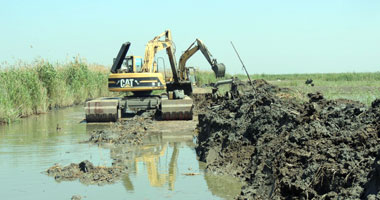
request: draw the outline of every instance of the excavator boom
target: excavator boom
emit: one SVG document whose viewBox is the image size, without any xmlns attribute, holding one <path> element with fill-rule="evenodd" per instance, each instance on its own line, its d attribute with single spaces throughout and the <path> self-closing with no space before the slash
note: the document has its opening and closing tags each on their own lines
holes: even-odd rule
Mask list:
<svg viewBox="0 0 380 200">
<path fill-rule="evenodd" d="M 141 71 L 144 72 L 154 72 L 158 71 L 156 70 L 153 64 L 154 62 L 154 58 L 156 53 L 161 50 L 166 49 L 169 59 L 171 67 L 173 71 L 173 77 L 175 80 L 178 76 L 176 70 L 175 70 L 177 65 L 174 53 L 173 43 L 171 34 L 170 30 L 166 30 L 166 31 L 155 37 L 151 40 L 148 43 L 146 47 L 144 59 L 144 63 Z M 164 40 L 160 40 L 160 39 L 165 36 Z"/>
<path fill-rule="evenodd" d="M 123 63 L 124 59 L 125 58 L 131 44 L 130 42 L 125 42 L 127 43 L 123 43 L 120 50 L 119 51 L 119 52 L 111 68 L 111 73 L 117 73 L 117 70 L 120 69 Z"/>
<path fill-rule="evenodd" d="M 190 45 L 190 47 L 184 52 L 180 58 L 179 65 L 179 67 L 180 71 L 185 72 L 179 76 L 184 79 L 187 76 L 186 71 L 186 67 L 185 66 L 188 59 L 192 56 L 199 50 L 201 51 L 204 56 L 211 66 L 213 71 L 214 71 L 216 77 L 224 77 L 225 75 L 225 65 L 222 63 L 218 63 L 216 59 L 214 59 L 209 51 L 202 41 L 200 39 L 196 39 L 196 41 Z M 197 43 L 195 46 L 193 44 Z"/>
</svg>

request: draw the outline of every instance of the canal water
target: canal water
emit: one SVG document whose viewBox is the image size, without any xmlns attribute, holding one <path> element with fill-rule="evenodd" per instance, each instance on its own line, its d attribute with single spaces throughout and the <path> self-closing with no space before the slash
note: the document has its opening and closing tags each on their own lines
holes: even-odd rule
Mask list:
<svg viewBox="0 0 380 200">
<path fill-rule="evenodd" d="M 138 146 L 125 146 L 118 148 L 109 148 L 81 142 L 88 139 L 91 131 L 98 128 L 105 129 L 110 128 L 110 124 L 96 125 L 81 123 L 84 117 L 82 106 L 76 106 L 22 119 L 9 125 L 0 125 L 0 199 L 70 199 L 74 195 L 79 195 L 84 199 L 227 199 L 231 199 L 240 192 L 241 184 L 231 177 L 218 176 L 205 171 L 203 164 L 196 159 L 195 146 L 191 135 L 178 137 L 171 135 L 157 133 L 150 136 L 144 140 L 144 145 Z M 114 184 L 100 186 L 96 185 L 85 185 L 77 181 L 66 181 L 58 182 L 52 177 L 47 176 L 44 172 L 56 163 L 65 166 L 71 163 L 78 163 L 85 160 L 91 161 L 94 165 L 105 166 L 110 166 L 114 157 L 125 154 L 128 158 L 128 173 L 124 175 L 122 179 Z"/>
</svg>

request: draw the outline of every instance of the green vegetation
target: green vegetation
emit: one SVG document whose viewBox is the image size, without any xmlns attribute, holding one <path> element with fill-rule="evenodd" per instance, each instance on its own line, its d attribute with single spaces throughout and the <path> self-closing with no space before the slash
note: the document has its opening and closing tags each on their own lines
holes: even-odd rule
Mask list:
<svg viewBox="0 0 380 200">
<path fill-rule="evenodd" d="M 310 78 L 321 81 L 380 81 L 380 72 L 368 73 L 358 73 L 352 72 L 354 73 L 326 73 L 304 74 L 293 74 L 277 75 L 259 74 L 250 76 L 254 79 L 276 80 L 304 80 L 304 81 L 309 78 Z M 247 76 L 239 75 L 241 77 L 245 77 Z"/>
<path fill-rule="evenodd" d="M 202 86 L 203 85 L 212 83 L 216 82 L 220 80 L 223 80 L 231 78 L 232 76 L 228 74 L 226 74 L 224 78 L 217 78 L 215 77 L 215 73 L 212 71 L 203 71 L 197 70 L 195 74 L 196 78 L 196 82 L 198 86 Z M 245 79 L 238 77 L 242 80 L 245 80 L 246 78 Z"/>
<path fill-rule="evenodd" d="M 260 74 L 251 75 L 251 79 L 263 79 L 277 86 L 291 88 L 298 97 L 306 98 L 304 94 L 311 93 L 320 92 L 328 99 L 336 99 L 343 98 L 362 102 L 368 105 L 377 98 L 380 98 L 380 72 L 376 72 L 372 73 L 343 73 L 297 74 L 284 74 L 280 75 Z M 212 72 L 197 71 L 198 85 L 209 84 L 209 83 L 218 81 Z M 240 74 L 232 76 L 237 76 L 240 80 L 247 80 L 246 75 Z M 305 81 L 312 78 L 314 86 L 306 85 Z M 227 90 L 226 86 L 222 86 L 221 91 Z M 225 80 L 233 75 L 226 74 Z"/>
<path fill-rule="evenodd" d="M 380 97 L 380 72 L 375 72 L 373 73 L 334 73 L 302 74 L 274 75 L 260 74 L 251 76 L 254 79 L 264 79 L 273 84 L 282 87 L 292 88 L 295 93 L 301 94 L 320 92 L 328 99 L 337 99 L 341 98 L 359 101 L 369 106 L 373 100 Z M 312 78 L 314 86 L 306 85 L 305 81 Z M 240 75 L 238 76 L 244 79 L 244 76 Z"/>
<path fill-rule="evenodd" d="M 37 61 L 32 64 L 19 64 L 16 66 L 9 66 L 3 67 L 0 71 L 0 122 L 8 123 L 19 118 L 33 114 L 46 113 L 49 109 L 63 107 L 72 105 L 82 103 L 88 98 L 92 98 L 102 96 L 108 96 L 107 83 L 108 72 L 104 67 L 98 66 L 90 66 L 78 58 L 73 61 L 65 64 L 54 64 L 41 60 Z"/>
<path fill-rule="evenodd" d="M 369 106 L 373 100 L 380 97 L 380 80 L 374 80 L 370 78 L 366 79 L 360 79 L 363 77 L 357 77 L 350 80 L 345 80 L 344 76 L 340 77 L 336 75 L 336 78 L 332 77 L 328 77 L 320 79 L 317 77 L 309 76 L 313 81 L 314 86 L 306 85 L 305 83 L 306 79 L 302 80 L 296 79 L 286 79 L 274 81 L 268 81 L 271 83 L 278 86 L 283 87 L 287 87 L 292 89 L 298 93 L 310 93 L 321 92 L 325 98 L 330 99 L 337 99 L 341 98 L 359 101 Z M 369 77 L 374 76 L 369 74 Z"/>
</svg>

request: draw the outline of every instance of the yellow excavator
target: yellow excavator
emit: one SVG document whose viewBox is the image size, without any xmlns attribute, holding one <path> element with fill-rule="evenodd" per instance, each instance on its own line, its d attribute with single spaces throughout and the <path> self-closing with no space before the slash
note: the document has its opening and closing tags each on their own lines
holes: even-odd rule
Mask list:
<svg viewBox="0 0 380 200">
<path fill-rule="evenodd" d="M 86 122 L 100 122 L 117 121 L 123 116 L 130 113 L 135 113 L 141 110 L 156 109 L 161 112 L 161 118 L 165 120 L 191 120 L 193 115 L 193 101 L 190 97 L 192 93 L 192 86 L 188 74 L 188 70 L 185 66 L 186 60 L 196 52 L 188 54 L 178 69 L 174 53 L 175 51 L 170 30 L 166 31 L 150 40 L 146 46 L 144 59 L 138 56 L 126 56 L 131 44 L 129 42 L 122 44 L 121 48 L 111 67 L 111 73 L 108 79 L 108 87 L 110 91 L 121 92 L 133 92 L 133 95 L 120 98 L 100 98 L 92 100 L 86 102 L 85 106 Z M 157 68 L 157 64 L 154 60 L 157 51 L 166 50 L 170 63 L 172 75 L 172 80 L 166 82 L 162 73 L 158 72 Z M 215 74 L 224 74 L 225 69 L 224 65 L 217 65 L 215 60 L 212 65 Z M 152 90 L 166 90 L 167 93 L 162 95 L 151 95 Z M 200 48 L 202 52 L 208 50 L 204 48 Z"/>
<path fill-rule="evenodd" d="M 172 39 L 170 30 L 168 30 L 150 40 L 146 46 L 144 60 L 139 56 L 126 56 L 127 53 L 131 44 L 128 42 L 123 44 L 111 68 L 111 73 L 109 76 L 109 91 L 124 92 L 145 93 L 145 94 L 149 93 L 153 90 L 162 90 L 166 89 L 163 75 L 157 71 L 157 63 L 154 61 L 155 55 L 158 51 L 166 49 L 171 66 L 176 66 Z M 164 36 L 166 37 L 163 41 L 159 39 Z"/>
</svg>

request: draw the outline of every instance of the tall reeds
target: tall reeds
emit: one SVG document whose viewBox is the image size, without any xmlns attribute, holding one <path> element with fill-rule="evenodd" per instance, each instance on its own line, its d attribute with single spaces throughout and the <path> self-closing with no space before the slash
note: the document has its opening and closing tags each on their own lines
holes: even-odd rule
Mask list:
<svg viewBox="0 0 380 200">
<path fill-rule="evenodd" d="M 54 64 L 41 60 L 37 61 L 32 64 L 24 64 L 21 66 L 9 66 L 3 67 L 0 71 L 0 122 L 8 123 L 21 117 L 47 112 L 49 109 L 63 107 L 83 103 L 87 98 L 91 98 L 108 95 L 107 83 L 108 71 L 103 67 L 95 66 L 91 66 L 79 59 L 73 61 L 65 64 Z"/>
</svg>

